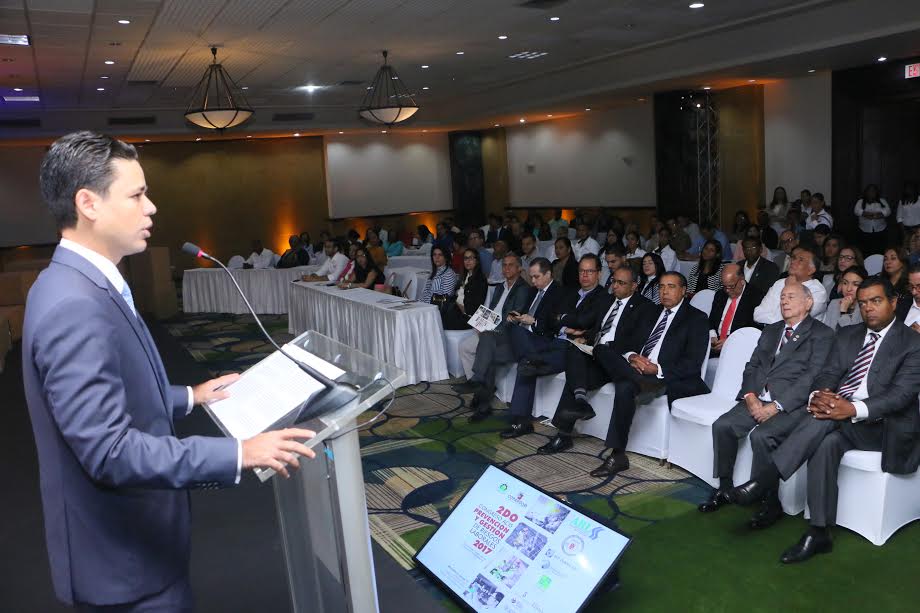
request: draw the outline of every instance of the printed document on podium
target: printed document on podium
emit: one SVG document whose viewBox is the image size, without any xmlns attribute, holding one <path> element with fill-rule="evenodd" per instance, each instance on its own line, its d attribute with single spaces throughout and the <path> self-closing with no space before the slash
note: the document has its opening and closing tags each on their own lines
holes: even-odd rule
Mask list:
<svg viewBox="0 0 920 613">
<path fill-rule="evenodd" d="M 244 372 L 238 380 L 227 387 L 230 397 L 207 405 L 212 414 L 232 437 L 245 440 L 264 431 L 323 388 L 322 384 L 311 377 L 281 353 L 276 351 Z M 289 344 L 284 346 L 284 350 L 298 360 L 311 366 L 326 376 L 336 380 L 344 371 L 295 345 Z"/>
</svg>

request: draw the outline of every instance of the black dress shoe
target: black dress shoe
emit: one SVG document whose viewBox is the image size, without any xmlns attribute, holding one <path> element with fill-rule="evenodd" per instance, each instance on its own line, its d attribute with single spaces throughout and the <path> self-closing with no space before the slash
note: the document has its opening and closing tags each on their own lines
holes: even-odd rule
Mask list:
<svg viewBox="0 0 920 613">
<path fill-rule="evenodd" d="M 757 480 L 751 480 L 741 485 L 733 488 L 727 491 L 726 495 L 730 503 L 746 506 L 753 504 L 762 500 L 767 491 L 767 487 L 761 482 Z"/>
<path fill-rule="evenodd" d="M 590 472 L 590 476 L 597 478 L 607 478 L 629 468 L 629 463 L 628 458 L 624 455 L 618 458 L 612 453 L 602 464 L 602 465 Z"/>
<path fill-rule="evenodd" d="M 493 395 L 492 391 L 484 386 L 479 385 L 474 393 L 471 404 L 471 408 L 475 410 L 480 410 L 491 411 L 491 399 Z"/>
<path fill-rule="evenodd" d="M 770 502 L 764 502 L 760 509 L 753 515 L 749 521 L 749 527 L 753 529 L 762 529 L 770 527 L 783 517 L 784 513 L 781 506 L 775 504 Z"/>
<path fill-rule="evenodd" d="M 573 412 L 577 417 L 578 419 L 589 420 L 596 416 L 596 414 L 589 402 L 583 398 L 575 399 Z"/>
<path fill-rule="evenodd" d="M 805 561 L 817 554 L 832 552 L 832 541 L 829 536 L 817 536 L 807 532 L 796 544 L 785 551 L 782 555 L 780 561 L 784 564 L 791 564 Z"/>
<path fill-rule="evenodd" d="M 483 421 L 489 417 L 492 412 L 490 408 L 476 409 L 468 418 L 468 423 L 478 423 Z"/>
<path fill-rule="evenodd" d="M 458 394 L 465 394 L 472 393 L 476 391 L 480 384 L 474 381 L 466 381 L 460 383 L 451 385 L 451 389 Z"/>
<path fill-rule="evenodd" d="M 519 437 L 534 432 L 533 424 L 529 423 L 515 423 L 505 430 L 500 433 L 501 438 L 506 439 L 510 439 Z"/>
<path fill-rule="evenodd" d="M 570 437 L 557 435 L 551 441 L 537 449 L 538 454 L 547 455 L 562 452 L 573 447 L 572 441 Z"/>
<path fill-rule="evenodd" d="M 724 506 L 731 504 L 731 502 L 727 497 L 728 489 L 715 489 L 708 500 L 697 507 L 700 512 L 708 513 L 713 512 Z"/>
</svg>

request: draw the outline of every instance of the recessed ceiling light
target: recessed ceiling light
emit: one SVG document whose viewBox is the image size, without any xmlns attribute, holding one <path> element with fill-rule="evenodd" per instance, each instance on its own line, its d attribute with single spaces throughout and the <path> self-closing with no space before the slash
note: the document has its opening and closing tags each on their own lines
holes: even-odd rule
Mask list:
<svg viewBox="0 0 920 613">
<path fill-rule="evenodd" d="M 105 88 L 103 87 L 98 87 L 97 86 L 96 91 L 105 91 Z"/>
<path fill-rule="evenodd" d="M 421 68 L 423 69 L 427 69 L 431 66 L 427 65 L 421 65 Z"/>
<path fill-rule="evenodd" d="M 13 88 L 13 91 L 18 92 L 22 92 L 23 90 L 23 88 L 15 87 L 17 88 Z"/>
<path fill-rule="evenodd" d="M 252 138 L 252 137 L 251 135 L 247 135 L 246 138 Z"/>
<path fill-rule="evenodd" d="M 39 102 L 40 100 L 38 96 L 3 96 L 3 100 L 7 102 Z"/>
<path fill-rule="evenodd" d="M 308 85 L 297 87 L 298 90 L 306 91 L 308 93 L 313 93 L 317 91 L 325 88 L 327 86 L 312 84 L 306 84 Z M 370 87 L 367 89 L 371 89 Z"/>
<path fill-rule="evenodd" d="M 115 61 L 113 60 L 106 60 L 105 59 L 104 64 L 109 65 L 114 65 L 115 63 Z"/>
<path fill-rule="evenodd" d="M 98 78 L 102 79 L 109 79 L 110 77 L 106 75 L 103 75 Z"/>
<path fill-rule="evenodd" d="M 508 39 L 508 36 L 506 35 L 499 35 L 498 38 L 500 40 L 504 40 Z"/>
<path fill-rule="evenodd" d="M 701 89 L 706 90 L 711 90 L 711 86 L 705 86 Z"/>
<path fill-rule="evenodd" d="M 881 56 L 877 58 L 878 63 L 879 62 L 883 62 L 887 61 L 887 57 L 885 56 Z"/>
<path fill-rule="evenodd" d="M 463 51 L 458 51 L 457 50 L 456 55 L 464 55 L 465 52 Z"/>
<path fill-rule="evenodd" d="M 590 112 L 592 108 L 588 107 L 584 109 L 586 112 Z"/>
<path fill-rule="evenodd" d="M 387 130 L 381 130 L 381 133 L 386 134 L 387 132 Z"/>
<path fill-rule="evenodd" d="M 125 19 L 121 19 L 117 21 L 117 23 L 123 25 L 127 25 L 131 23 L 130 20 Z"/>
<path fill-rule="evenodd" d="M 815 73 L 816 71 L 816 69 L 810 69 L 806 72 L 811 73 Z"/>
<path fill-rule="evenodd" d="M 431 89 L 427 86 L 423 86 L 422 89 L 424 90 L 428 90 Z"/>
<path fill-rule="evenodd" d="M 701 108 L 701 104 L 699 103 L 697 103 L 696 106 L 696 108 Z"/>
<path fill-rule="evenodd" d="M 552 114 L 548 114 L 547 116 L 548 118 L 552 118 L 553 116 Z"/>
<path fill-rule="evenodd" d="M 151 142 L 150 139 L 145 139 L 145 142 Z"/>
<path fill-rule="evenodd" d="M 698 9 L 702 8 L 706 5 L 705 4 L 701 2 L 694 2 L 696 3 L 691 3 L 688 8 L 694 9 Z"/>
<path fill-rule="evenodd" d="M 0 34 L 0 44 L 22 46 L 30 46 L 30 39 L 28 35 Z"/>
<path fill-rule="evenodd" d="M 423 129 L 422 131 L 423 133 L 427 133 L 428 131 L 427 129 Z"/>
<path fill-rule="evenodd" d="M 549 52 L 535 51 L 524 51 L 508 56 L 508 57 L 512 59 L 536 59 L 547 55 Z"/>
<path fill-rule="evenodd" d="M 298 132 L 296 132 L 292 135 L 295 137 L 299 137 L 302 135 Z"/>
<path fill-rule="evenodd" d="M 525 123 L 526 121 L 526 119 L 524 118 L 520 118 L 519 121 L 519 123 Z"/>
<path fill-rule="evenodd" d="M 343 131 L 339 131 L 338 134 L 344 134 L 344 133 Z"/>
<path fill-rule="evenodd" d="M 197 142 L 202 140 L 202 138 L 200 137 L 198 137 L 194 140 Z"/>
<path fill-rule="evenodd" d="M 242 86 L 241 89 L 244 90 L 248 90 L 249 88 L 249 86 Z"/>
<path fill-rule="evenodd" d="M 560 20 L 561 19 L 557 16 L 552 16 L 554 17 L 550 17 L 549 20 L 555 22 Z"/>
<path fill-rule="evenodd" d="M 494 127 L 500 127 L 500 124 L 496 123 L 495 125 L 494 123 Z"/>
</svg>

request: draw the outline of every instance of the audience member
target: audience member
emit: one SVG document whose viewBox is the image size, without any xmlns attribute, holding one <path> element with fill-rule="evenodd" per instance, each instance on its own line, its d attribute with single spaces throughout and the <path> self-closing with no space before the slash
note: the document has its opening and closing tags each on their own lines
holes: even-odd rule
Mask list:
<svg viewBox="0 0 920 613">
<path fill-rule="evenodd" d="M 488 249 L 484 247 L 482 230 L 474 229 L 469 232 L 467 243 L 467 247 L 476 250 L 479 255 L 480 262 L 483 272 L 487 275 L 491 273 L 493 258 L 492 254 Z"/>
<path fill-rule="evenodd" d="M 341 245 L 332 239 L 327 239 L 324 244 L 324 252 L 326 259 L 317 271 L 313 274 L 304 276 L 304 281 L 332 281 L 337 283 L 346 271 L 350 263 L 348 256 L 340 252 Z"/>
<path fill-rule="evenodd" d="M 330 233 L 324 230 L 319 232 L 319 241 L 314 246 L 314 255 L 312 263 L 320 266 L 326 262 L 327 258 L 325 251 L 325 243 L 331 238 Z"/>
<path fill-rule="evenodd" d="M 920 265 L 911 265 L 908 273 L 909 285 L 911 296 L 911 300 L 903 299 L 898 300 L 897 311 L 898 319 L 915 331 L 920 332 Z"/>
<path fill-rule="evenodd" d="M 447 224 L 442 221 L 436 224 L 436 235 L 432 242 L 432 246 L 441 247 L 445 252 L 451 249 L 454 238 Z"/>
<path fill-rule="evenodd" d="M 367 248 L 363 246 L 360 246 L 355 249 L 354 263 L 352 269 L 339 283 L 339 287 L 346 289 L 351 289 L 356 287 L 374 289 L 376 285 L 384 283 L 384 275 L 370 254 Z"/>
<path fill-rule="evenodd" d="M 309 255 L 302 247 L 301 238 L 297 235 L 291 235 L 289 238 L 289 249 L 283 253 L 276 264 L 276 268 L 293 268 L 299 266 L 306 266 L 309 262 Z"/>
<path fill-rule="evenodd" d="M 881 252 L 885 245 L 887 222 L 886 218 L 891 215 L 891 208 L 885 199 L 880 196 L 878 186 L 874 184 L 868 184 L 865 189 L 862 196 L 854 206 L 854 213 L 857 217 L 861 236 L 860 241 L 867 256 Z"/>
<path fill-rule="evenodd" d="M 488 289 L 488 285 L 480 264 L 478 251 L 468 248 L 462 251 L 463 271 L 457 291 L 455 302 L 442 312 L 443 327 L 448 330 L 464 330 L 470 328 L 468 320 L 485 301 Z"/>
<path fill-rule="evenodd" d="M 398 239 L 398 236 L 394 229 L 390 229 L 386 231 L 387 237 L 382 242 L 387 258 L 399 256 L 403 255 L 405 246 L 403 242 Z"/>
<path fill-rule="evenodd" d="M 451 233 L 451 244 L 450 251 L 452 255 L 450 265 L 453 270 L 458 273 L 458 276 L 462 277 L 464 272 L 464 255 L 465 251 L 466 237 L 458 234 Z"/>
<path fill-rule="evenodd" d="M 598 253 L 598 255 L 603 262 L 607 251 L 615 246 L 623 249 L 624 244 L 616 230 L 610 229 L 606 231 L 605 242 Z"/>
<path fill-rule="evenodd" d="M 688 292 L 692 295 L 702 290 L 707 289 L 714 291 L 721 289 L 721 271 L 724 264 L 722 260 L 722 246 L 719 241 L 712 239 L 706 239 L 697 263 L 692 267 L 688 282 Z"/>
<path fill-rule="evenodd" d="M 836 524 L 839 463 L 844 453 L 851 449 L 881 452 L 881 470 L 894 474 L 912 474 L 920 464 L 920 411 L 918 405 L 920 386 L 920 337 L 907 327 L 894 324 L 897 299 L 894 289 L 886 279 L 871 276 L 858 288 L 857 299 L 865 324 L 849 326 L 838 330 L 828 357 L 813 384 L 805 412 L 799 410 L 798 424 L 780 445 L 754 449 L 755 460 L 762 468 L 748 482 L 729 491 L 730 502 L 749 504 L 760 500 L 777 486 L 780 479 L 788 479 L 807 461 L 807 503 L 810 513 L 809 528 L 799 541 L 782 554 L 781 563 L 803 562 L 819 553 L 828 553 L 833 548 L 829 529 Z M 872 363 L 883 350 L 885 367 L 872 369 Z"/>
<path fill-rule="evenodd" d="M 614 280 L 613 275 L 614 271 L 623 266 L 627 266 L 627 261 L 625 255 L 625 251 L 621 245 L 614 245 L 604 253 L 604 262 L 606 265 L 606 270 L 602 277 L 607 276 L 603 281 L 604 288 L 609 294 Z"/>
<path fill-rule="evenodd" d="M 432 247 L 430 256 L 431 262 L 431 273 L 425 284 L 420 302 L 429 303 L 445 306 L 454 295 L 457 287 L 457 274 L 447 265 L 451 257 L 450 252 L 438 247 Z"/>
<path fill-rule="evenodd" d="M 413 238 L 413 247 L 420 247 L 426 244 L 433 243 L 434 237 L 426 225 L 418 225 L 416 229 L 416 234 Z"/>
<path fill-rule="evenodd" d="M 777 263 L 781 275 L 788 273 L 789 264 L 791 263 L 791 253 L 799 244 L 798 234 L 792 230 L 785 230 L 780 236 L 779 245 L 784 254 L 782 263 Z"/>
<path fill-rule="evenodd" d="M 727 236 L 710 222 L 704 221 L 699 227 L 700 236 L 694 242 L 688 252 L 689 255 L 700 256 L 706 242 L 714 240 L 720 244 L 719 253 L 725 255 L 725 259 L 730 261 L 732 256 L 731 246 Z M 720 261 L 724 258 L 720 254 Z"/>
<path fill-rule="evenodd" d="M 504 257 L 509 252 L 508 243 L 503 239 L 494 241 L 492 255 L 493 259 L 488 278 L 489 283 L 499 283 L 503 277 L 502 272 L 502 261 Z"/>
<path fill-rule="evenodd" d="M 569 225 L 567 220 L 563 219 L 562 214 L 562 209 L 554 209 L 552 216 L 547 225 L 549 226 L 553 240 L 558 237 L 560 229 L 567 231 Z"/>
<path fill-rule="evenodd" d="M 920 225 L 920 193 L 918 193 L 918 187 L 916 182 L 905 182 L 903 192 L 901 198 L 898 203 L 896 219 L 902 231 L 902 235 L 906 237 L 911 236 Z"/>
<path fill-rule="evenodd" d="M 880 276 L 887 279 L 891 283 L 898 298 L 906 299 L 910 299 L 910 292 L 908 286 L 908 277 L 909 259 L 905 249 L 897 247 L 890 247 L 884 251 L 884 255 L 883 268 Z"/>
<path fill-rule="evenodd" d="M 782 224 L 786 221 L 788 212 L 790 208 L 790 204 L 788 200 L 787 193 L 784 187 L 779 186 L 774 189 L 773 196 L 771 202 L 767 204 L 763 210 L 768 216 L 767 226 L 774 223 L 778 224 Z"/>
<path fill-rule="evenodd" d="M 803 284 L 810 290 L 813 301 L 811 313 L 812 317 L 817 317 L 826 310 L 827 293 L 822 283 L 813 278 L 820 263 L 815 252 L 810 248 L 799 245 L 792 253 L 788 277 L 779 279 L 771 286 L 764 299 L 754 312 L 755 321 L 762 324 L 770 324 L 782 320 L 781 303 L 781 295 L 786 283 L 795 282 Z"/>
<path fill-rule="evenodd" d="M 812 195 L 810 209 L 807 217 L 805 221 L 805 230 L 814 230 L 820 225 L 825 225 L 829 228 L 833 228 L 833 219 L 829 212 L 825 210 L 825 200 L 823 194 L 817 192 Z"/>
<path fill-rule="evenodd" d="M 832 300 L 841 297 L 838 287 L 840 279 L 845 271 L 855 266 L 863 269 L 864 263 L 862 253 L 858 248 L 850 246 L 842 247 L 837 255 L 835 269 L 833 275 L 825 275 L 823 281 L 825 288 L 828 292 L 829 300 Z"/>
<path fill-rule="evenodd" d="M 702 235 L 700 226 L 694 222 L 686 215 L 681 214 L 676 217 L 678 227 L 689 237 L 691 245 L 695 242 L 699 240 Z"/>
<path fill-rule="evenodd" d="M 761 327 L 754 320 L 754 310 L 762 300 L 765 294 L 756 286 L 746 282 L 740 264 L 730 263 L 723 266 L 721 274 L 722 288 L 715 294 L 709 315 L 709 325 L 711 340 L 711 356 L 717 356 L 731 333 L 745 327 Z"/>
<path fill-rule="evenodd" d="M 678 223 L 676 218 L 670 218 L 665 225 L 668 232 L 668 238 L 667 243 L 675 253 L 675 261 L 678 256 L 687 254 L 692 244 L 692 240 L 682 226 Z M 662 241 L 661 230 L 659 233 L 659 243 L 658 252 L 661 253 Z M 666 258 L 662 255 L 663 258 L 668 265 Z"/>
<path fill-rule="evenodd" d="M 493 214 L 489 216 L 489 226 L 486 231 L 485 242 L 486 246 L 492 246 L 497 240 L 505 240 L 510 232 L 502 226 L 502 217 Z"/>
<path fill-rule="evenodd" d="M 305 231 L 299 234 L 299 236 L 301 243 L 301 248 L 306 255 L 305 261 L 309 264 L 309 263 L 313 262 L 315 255 L 314 246 L 313 246 L 309 232 Z"/>
<path fill-rule="evenodd" d="M 757 215 L 757 224 L 759 227 L 759 237 L 767 249 L 773 250 L 778 249 L 778 235 L 768 214 L 766 211 L 759 211 Z M 781 227 L 781 224 L 776 223 L 777 227 Z"/>
<path fill-rule="evenodd" d="M 845 270 L 839 279 L 836 289 L 839 297 L 832 299 L 829 303 L 826 311 L 822 316 L 823 323 L 835 330 L 841 327 L 862 323 L 861 313 L 856 304 L 856 294 L 859 287 L 864 280 L 868 278 L 867 272 L 860 266 L 851 266 Z"/>
<path fill-rule="evenodd" d="M 762 257 L 762 244 L 759 238 L 751 237 L 742 240 L 742 248 L 743 260 L 736 263 L 741 266 L 745 281 L 757 289 L 761 296 L 765 295 L 780 276 L 780 272 L 776 264 Z"/>
<path fill-rule="evenodd" d="M 540 257 L 537 240 L 535 236 L 525 234 L 522 238 L 521 244 L 522 250 L 522 265 L 525 269 L 529 268 L 530 263 L 537 257 Z"/>
<path fill-rule="evenodd" d="M 736 242 L 740 241 L 747 236 L 747 231 L 751 224 L 750 218 L 746 212 L 742 210 L 738 210 L 735 215 L 731 231 L 728 236 L 731 242 Z"/>
<path fill-rule="evenodd" d="M 556 259 L 552 264 L 552 275 L 554 280 L 562 286 L 573 289 L 578 287 L 578 272 L 577 261 L 573 254 L 571 241 L 567 238 L 564 237 L 556 239 L 554 246 Z"/>
<path fill-rule="evenodd" d="M 809 189 L 803 189 L 800 191 L 800 195 L 799 199 L 792 203 L 790 210 L 798 210 L 804 214 L 805 211 L 810 208 L 810 205 L 812 193 Z"/>
<path fill-rule="evenodd" d="M 659 282 L 662 276 L 666 271 L 661 257 L 656 253 L 648 253 L 642 258 L 639 279 L 639 294 L 657 305 L 660 304 L 659 287 Z"/>
<path fill-rule="evenodd" d="M 576 226 L 576 238 L 572 245 L 572 250 L 576 261 L 580 261 L 581 257 L 586 254 L 592 254 L 597 255 L 600 249 L 600 245 L 590 234 L 590 227 L 587 223 L 583 222 Z"/>
<path fill-rule="evenodd" d="M 274 267 L 276 255 L 269 249 L 264 247 L 261 241 L 257 239 L 252 241 L 252 252 L 244 262 L 243 268 L 250 269 L 265 269 Z"/>
<path fill-rule="evenodd" d="M 509 362 L 513 359 L 508 328 L 512 325 L 508 317 L 511 312 L 519 313 L 525 310 L 530 303 L 533 291 L 521 277 L 521 267 L 520 258 L 514 254 L 508 254 L 502 260 L 504 281 L 495 287 L 488 308 L 501 316 L 500 324 L 493 330 L 470 336 L 461 342 L 459 348 L 461 362 L 468 380 L 464 383 L 452 386 L 457 393 L 469 393 L 477 390 L 480 384 L 490 388 L 494 387 L 495 368 L 500 364 Z"/>
<path fill-rule="evenodd" d="M 910 235 L 907 242 L 909 249 L 909 261 L 911 265 L 920 263 L 920 228 L 916 228 Z"/>
<path fill-rule="evenodd" d="M 371 257 L 375 265 L 381 270 L 386 267 L 388 260 L 386 250 L 383 246 L 376 229 L 370 228 L 366 232 L 364 246 Z"/>
<path fill-rule="evenodd" d="M 821 250 L 822 258 L 818 273 L 819 278 L 823 278 L 825 273 L 834 274 L 836 270 L 838 257 L 842 248 L 847 244 L 841 235 L 836 233 L 831 233 L 824 239 Z"/>
<path fill-rule="evenodd" d="M 751 475 L 759 474 L 772 449 L 779 445 L 797 425 L 817 374 L 827 359 L 834 337 L 833 330 L 808 315 L 813 305 L 809 289 L 798 283 L 790 283 L 783 288 L 782 297 L 783 320 L 765 327 L 745 368 L 740 389 L 736 398 L 739 402 L 714 422 L 712 428 L 714 459 L 713 476 L 719 479 L 719 485 L 708 501 L 699 506 L 701 512 L 712 512 L 731 502 L 732 479 L 740 440 L 749 434 L 754 456 Z M 765 528 L 775 523 L 783 514 L 776 486 L 764 490 L 760 499 L 761 507 L 748 523 L 751 528 Z"/>
<path fill-rule="evenodd" d="M 674 270 L 678 265 L 677 250 L 670 245 L 671 239 L 671 230 L 667 227 L 662 227 L 658 232 L 658 240 L 657 247 L 651 251 L 660 257 L 664 265 L 666 271 Z"/>
<path fill-rule="evenodd" d="M 625 257 L 628 259 L 635 259 L 642 258 L 647 252 L 640 246 L 641 242 L 640 236 L 638 232 L 630 229 L 625 236 L 625 246 L 626 250 Z"/>
</svg>

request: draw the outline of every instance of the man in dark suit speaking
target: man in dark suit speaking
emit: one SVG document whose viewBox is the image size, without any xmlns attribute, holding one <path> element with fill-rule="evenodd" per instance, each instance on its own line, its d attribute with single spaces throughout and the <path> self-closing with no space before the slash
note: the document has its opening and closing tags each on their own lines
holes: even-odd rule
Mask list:
<svg viewBox="0 0 920 613">
<path fill-rule="evenodd" d="M 235 381 L 238 375 L 228 375 L 191 388 L 170 385 L 159 355 L 145 324 L 136 312 L 130 290 L 116 266 L 123 257 L 145 250 L 156 208 L 148 198 L 144 174 L 132 145 L 91 132 L 76 132 L 55 141 L 42 162 L 40 182 L 43 197 L 63 237 L 48 268 L 43 271 L 29 293 L 22 341 L 24 386 L 37 447 L 47 546 L 56 597 L 83 610 L 154 611 L 190 611 L 193 606 L 189 582 L 190 526 L 188 488 L 210 488 L 237 484 L 243 469 L 268 466 L 287 476 L 287 466 L 298 467 L 297 455 L 314 456 L 300 441 L 314 436 L 309 430 L 292 429 L 262 434 L 244 441 L 202 437 L 176 438 L 173 421 L 185 416 L 194 405 L 227 397 L 222 387 Z"/>
</svg>

